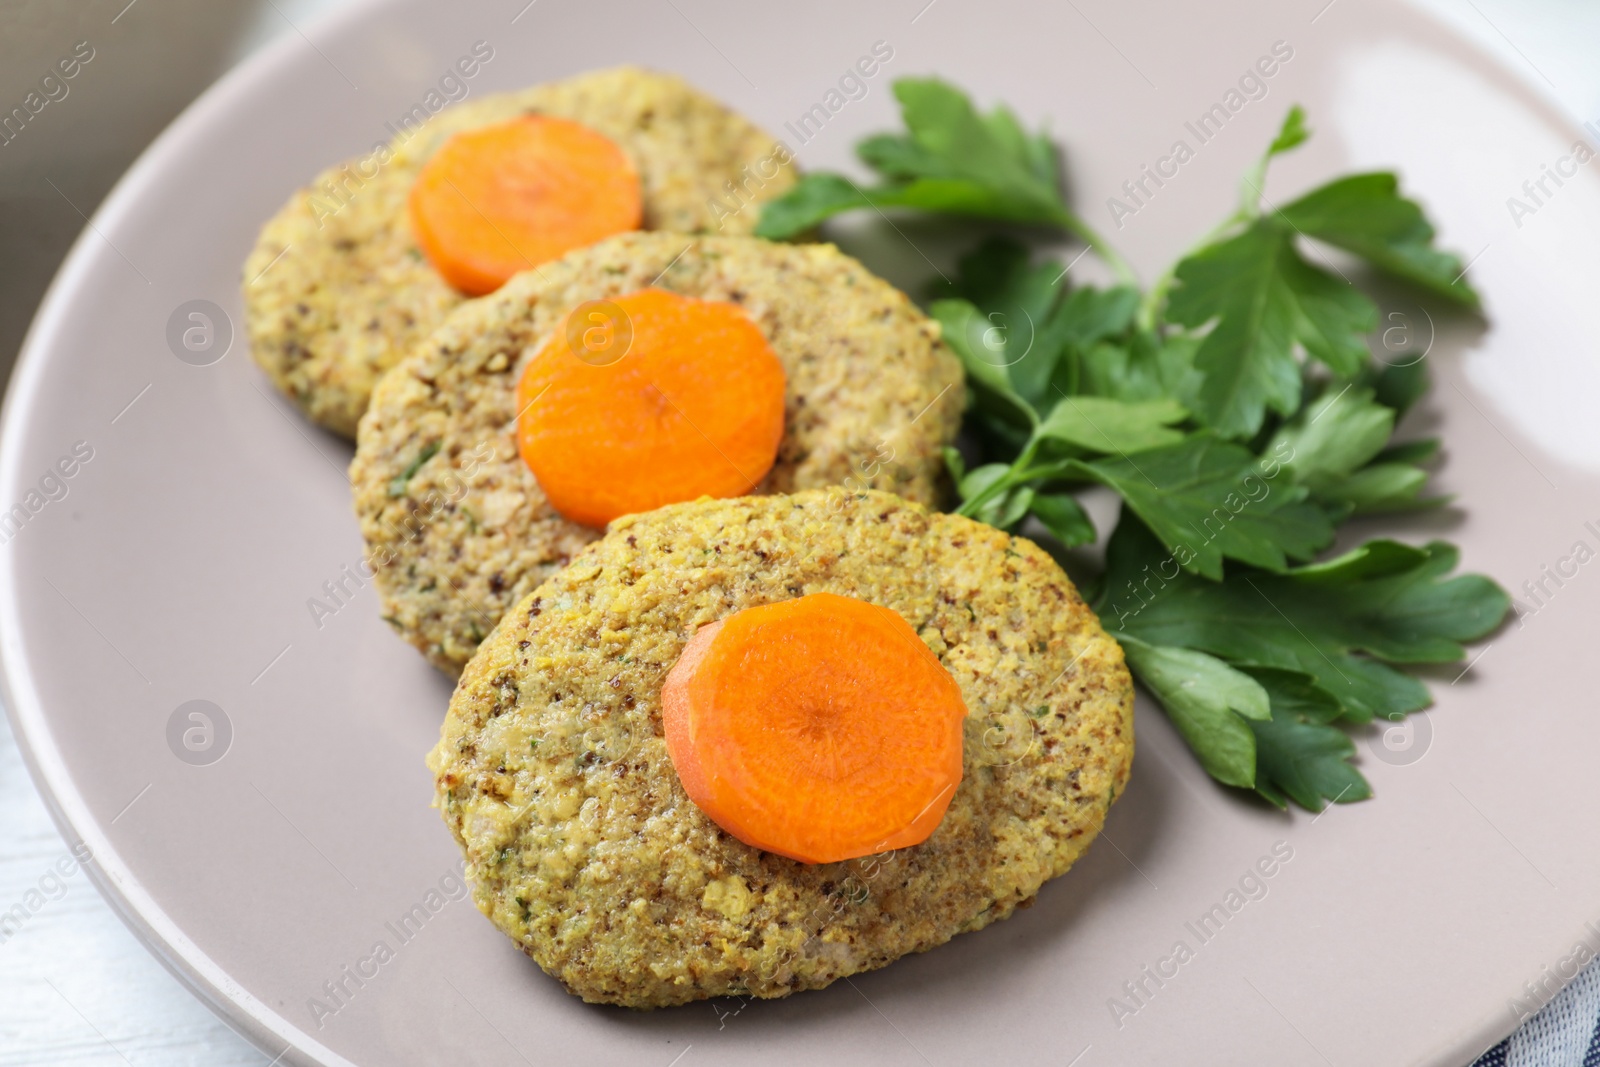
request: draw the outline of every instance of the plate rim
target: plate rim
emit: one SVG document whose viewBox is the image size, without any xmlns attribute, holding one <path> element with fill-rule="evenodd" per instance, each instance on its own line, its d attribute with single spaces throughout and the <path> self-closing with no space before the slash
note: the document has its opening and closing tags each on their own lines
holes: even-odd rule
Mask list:
<svg viewBox="0 0 1600 1067">
<path fill-rule="evenodd" d="M 15 591 L 15 552 L 0 552 L 0 651 L 0 699 L 27 771 L 56 828 L 67 842 L 83 842 L 93 858 L 82 866 L 102 898 L 145 949 L 202 1004 L 265 1055 L 285 1044 L 274 1063 L 314 1063 L 322 1067 L 357 1067 L 239 984 L 192 940 L 136 878 L 90 812 L 58 748 L 19 636 L 25 629 Z M 20 468 L 15 460 L 24 442 L 25 415 L 48 367 L 47 352 L 71 308 L 70 297 L 101 256 L 99 233 L 110 223 L 136 210 L 145 192 L 194 132 L 295 62 L 301 36 L 285 34 L 265 45 L 221 75 L 173 118 L 120 176 L 74 240 L 33 315 L 13 367 L 0 410 L 0 486 L 0 496 L 16 491 Z M 323 14 L 308 24 L 312 32 L 338 33 L 375 16 L 393 0 L 350 0 L 343 6 Z"/>
</svg>

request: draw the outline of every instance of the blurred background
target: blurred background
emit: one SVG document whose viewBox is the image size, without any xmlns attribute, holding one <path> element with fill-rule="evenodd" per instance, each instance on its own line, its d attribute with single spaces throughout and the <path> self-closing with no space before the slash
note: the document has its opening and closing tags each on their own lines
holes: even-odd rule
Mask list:
<svg viewBox="0 0 1600 1067">
<path fill-rule="evenodd" d="M 93 55 L 50 101 L 18 132 L 14 123 L 0 137 L 0 297 L 0 378 L 6 378 L 34 311 L 70 245 L 116 180 L 172 119 L 210 84 L 255 50 L 282 35 L 294 36 L 323 12 L 344 5 L 345 0 L 87 0 L 0 0 L 0 116 L 9 115 L 83 41 Z"/>
<path fill-rule="evenodd" d="M 0 130 L 0 380 L 7 377 L 35 309 L 61 261 L 106 194 L 149 142 L 205 88 L 258 49 L 282 39 L 284 47 L 316 48 L 317 18 L 351 0 L 0 0 L 0 119 L 24 103 L 62 58 L 79 58 L 76 76 L 50 87 L 38 120 Z M 38 1067 L 42 1065 L 258 1065 L 277 1062 L 248 1045 L 173 979 L 120 922 L 80 871 L 57 882 L 61 900 L 10 937 L 0 933 L 0 1067 Z M 1600 4 L 1590 0 L 1413 0 L 1499 58 L 1579 120 L 1600 119 L 1600 66 L 1593 59 L 1600 41 Z M 0 902 L 18 900 L 66 850 L 27 775 L 9 727 L 0 719 Z M 1328 0 L 1295 0 L 1297 6 L 1319 7 Z"/>
</svg>

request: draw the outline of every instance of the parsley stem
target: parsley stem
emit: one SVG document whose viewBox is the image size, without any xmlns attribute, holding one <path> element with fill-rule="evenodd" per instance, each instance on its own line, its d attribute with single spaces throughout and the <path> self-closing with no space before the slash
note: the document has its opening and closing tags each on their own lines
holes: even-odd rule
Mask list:
<svg viewBox="0 0 1600 1067">
<path fill-rule="evenodd" d="M 1012 464 L 1010 469 L 993 483 L 961 504 L 953 513 L 969 517 L 975 516 L 982 508 L 996 497 L 1016 487 L 1064 473 L 1070 465 L 1059 461 L 1051 461 L 1029 467 L 1043 439 L 1037 436 L 1032 438 Z"/>
<path fill-rule="evenodd" d="M 1252 220 L 1260 215 L 1261 209 L 1262 188 L 1271 156 L 1270 153 L 1261 158 L 1242 178 L 1239 190 L 1239 206 L 1234 218 L 1246 221 Z"/>
<path fill-rule="evenodd" d="M 1239 209 L 1205 234 L 1175 262 L 1162 272 L 1142 297 L 1136 319 L 1139 328 L 1146 331 L 1152 331 L 1156 328 L 1157 318 L 1174 281 L 1178 267 L 1187 259 L 1213 244 L 1239 224 L 1251 221 L 1255 214 L 1242 205 Z"/>
<path fill-rule="evenodd" d="M 1000 493 L 1007 492 L 1018 483 L 1015 467 L 975 496 L 965 501 L 956 509 L 955 514 L 971 517 L 975 516 L 981 508 Z"/>
<path fill-rule="evenodd" d="M 1080 218 L 1068 211 L 1062 210 L 1057 214 L 1057 220 L 1060 225 L 1088 245 L 1113 272 L 1120 283 L 1138 289 L 1139 279 L 1131 264 L 1102 236 Z"/>
<path fill-rule="evenodd" d="M 1147 332 L 1155 330 L 1157 314 L 1161 308 L 1175 278 L 1176 263 L 1169 267 L 1160 275 L 1141 299 L 1136 319 L 1137 326 L 1142 330 Z"/>
<path fill-rule="evenodd" d="M 1210 231 L 1175 263 L 1159 276 L 1142 298 L 1136 320 L 1139 327 L 1147 331 L 1155 329 L 1157 317 L 1174 280 L 1177 268 L 1182 262 L 1215 242 L 1235 226 L 1252 222 L 1261 215 L 1262 189 L 1269 164 L 1275 152 L 1270 148 L 1244 175 L 1239 186 L 1239 201 L 1235 212 Z"/>
<path fill-rule="evenodd" d="M 1039 445 L 1039 439 L 1035 433 L 1030 439 L 1017 458 L 1013 461 L 1010 469 L 983 490 L 961 504 L 955 513 L 970 517 L 977 514 L 978 510 L 999 494 L 1005 493 L 1019 483 L 1018 476 L 1019 469 L 1027 466 Z"/>
</svg>

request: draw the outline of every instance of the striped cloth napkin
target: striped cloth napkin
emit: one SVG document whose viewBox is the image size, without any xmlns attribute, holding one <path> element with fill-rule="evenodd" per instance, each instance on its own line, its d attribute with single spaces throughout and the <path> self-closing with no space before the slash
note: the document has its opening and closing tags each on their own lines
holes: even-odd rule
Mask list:
<svg viewBox="0 0 1600 1067">
<path fill-rule="evenodd" d="M 1600 961 L 1596 961 L 1583 970 L 1543 1008 L 1519 1027 L 1512 1035 L 1489 1050 L 1473 1063 L 1471 1067 L 1600 1067 Z"/>
</svg>

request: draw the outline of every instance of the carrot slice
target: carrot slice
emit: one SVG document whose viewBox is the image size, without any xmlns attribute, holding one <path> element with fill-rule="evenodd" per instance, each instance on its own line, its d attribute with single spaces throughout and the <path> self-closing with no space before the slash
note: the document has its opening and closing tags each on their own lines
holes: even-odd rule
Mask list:
<svg viewBox="0 0 1600 1067">
<path fill-rule="evenodd" d="M 525 368 L 518 389 L 518 448 L 552 505 L 570 520 L 599 528 L 618 516 L 704 496 L 727 497 L 748 494 L 771 469 L 784 433 L 785 370 L 758 327 L 737 305 L 700 299 L 652 288 L 576 307 Z"/>
<path fill-rule="evenodd" d="M 474 296 L 491 292 L 517 273 L 614 234 L 639 228 L 642 216 L 641 182 L 631 160 L 615 142 L 577 122 L 540 115 L 525 115 L 515 119 L 458 133 L 449 138 L 421 169 L 409 195 L 409 213 L 414 236 L 431 263 L 453 287 Z"/>
<path fill-rule="evenodd" d="M 666 746 L 687 794 L 715 823 L 746 844 L 808 863 L 834 862 L 922 843 L 939 825 L 962 777 L 962 732 L 966 709 L 957 683 L 902 617 L 890 609 L 830 593 L 820 593 L 745 610 L 698 630 L 669 674 L 661 694 Z"/>
</svg>

